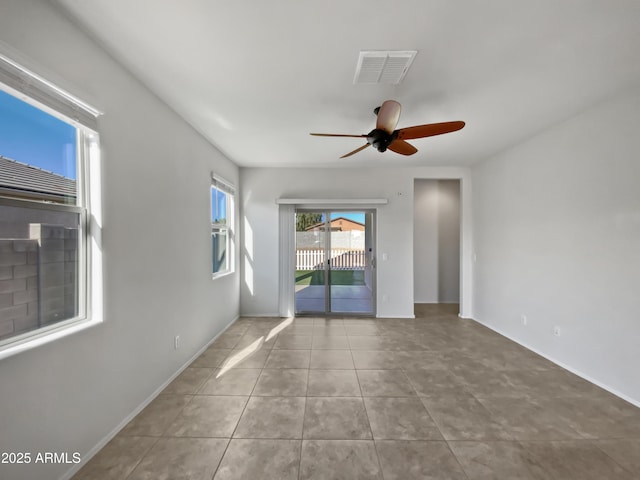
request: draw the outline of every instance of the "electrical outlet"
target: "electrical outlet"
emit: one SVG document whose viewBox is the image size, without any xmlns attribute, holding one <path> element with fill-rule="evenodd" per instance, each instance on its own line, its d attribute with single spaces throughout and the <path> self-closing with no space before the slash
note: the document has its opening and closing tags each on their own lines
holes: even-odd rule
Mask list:
<svg viewBox="0 0 640 480">
<path fill-rule="evenodd" d="M 179 349 L 180 345 L 180 337 L 178 334 L 174 339 L 174 348 L 175 350 Z"/>
<path fill-rule="evenodd" d="M 521 315 L 521 321 L 523 326 L 527 326 L 528 322 L 528 319 L 526 315 L 522 314 Z"/>
<path fill-rule="evenodd" d="M 555 326 L 553 332 L 553 333 L 555 336 L 559 336 L 561 335 L 561 331 L 559 326 Z"/>
<path fill-rule="evenodd" d="M 388 301 L 388 297 L 387 294 L 383 294 L 382 297 L 382 302 L 386 302 Z"/>
</svg>

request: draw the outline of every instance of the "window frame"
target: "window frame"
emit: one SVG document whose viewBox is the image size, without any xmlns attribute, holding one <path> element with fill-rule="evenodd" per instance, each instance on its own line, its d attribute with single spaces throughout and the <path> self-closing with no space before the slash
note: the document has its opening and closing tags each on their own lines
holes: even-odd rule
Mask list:
<svg viewBox="0 0 640 480">
<path fill-rule="evenodd" d="M 101 231 L 101 173 L 99 138 L 96 119 L 100 112 L 65 91 L 0 54 L 0 90 L 74 127 L 76 131 L 76 203 L 70 204 L 26 197 L 17 192 L 13 194 L 9 188 L 0 190 L 0 206 L 10 206 L 39 211 L 54 211 L 79 214 L 76 294 L 78 299 L 77 315 L 0 340 L 0 359 L 28 350 L 103 322 Z M 68 114 L 73 112 L 77 113 L 72 119 Z"/>
<path fill-rule="evenodd" d="M 218 278 L 233 274 L 235 271 L 234 241 L 235 237 L 234 231 L 235 217 L 235 188 L 232 183 L 213 173 L 211 174 L 210 196 L 210 217 L 211 229 L 211 265 L 212 279 Z M 226 232 L 226 245 L 225 249 L 226 261 L 226 269 L 217 271 L 214 271 L 215 265 L 215 252 L 213 246 L 213 241 L 214 233 Z M 225 222 L 214 222 L 214 204 L 217 206 L 217 201 L 214 203 L 214 196 L 216 192 L 223 192 L 226 198 L 225 203 Z"/>
</svg>

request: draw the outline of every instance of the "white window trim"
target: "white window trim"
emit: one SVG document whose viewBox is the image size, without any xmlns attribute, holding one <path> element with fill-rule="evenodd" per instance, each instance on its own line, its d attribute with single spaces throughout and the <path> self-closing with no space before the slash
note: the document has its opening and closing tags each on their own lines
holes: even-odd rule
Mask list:
<svg viewBox="0 0 640 480">
<path fill-rule="evenodd" d="M 24 100 L 68 122 L 78 123 L 92 130 L 97 132 L 97 117 L 101 115 L 100 111 L 66 91 L 62 89 L 35 73 L 0 53 L 0 83 L 9 88 L 11 93 Z"/>
<path fill-rule="evenodd" d="M 214 227 L 227 230 L 227 242 L 228 268 L 221 272 L 212 272 L 212 279 L 218 279 L 235 273 L 235 201 L 236 191 L 235 187 L 232 183 L 220 176 L 212 172 L 211 177 L 211 183 L 210 196 L 215 188 L 227 194 L 227 223 L 223 224 L 210 222 L 211 226 L 211 234 Z M 211 266 L 213 266 L 213 251 L 211 251 L 212 256 L 211 261 Z M 213 217 L 213 212 L 210 211 L 210 221 Z M 212 209 L 212 199 L 210 198 L 210 209 Z"/>
<path fill-rule="evenodd" d="M 83 239 L 79 259 L 79 316 L 9 338 L 0 345 L 0 360 L 7 357 L 32 349 L 94 326 L 103 322 L 102 244 L 101 239 L 102 222 L 101 185 L 101 161 L 96 119 L 100 112 L 68 93 L 0 54 L 0 89 L 76 127 L 78 132 L 77 141 L 77 156 L 78 202 L 77 206 L 57 206 L 26 200 L 3 197 L 1 202 L 6 205 L 11 204 L 43 209 L 50 208 L 62 208 L 68 211 L 82 211 L 81 229 Z"/>
</svg>

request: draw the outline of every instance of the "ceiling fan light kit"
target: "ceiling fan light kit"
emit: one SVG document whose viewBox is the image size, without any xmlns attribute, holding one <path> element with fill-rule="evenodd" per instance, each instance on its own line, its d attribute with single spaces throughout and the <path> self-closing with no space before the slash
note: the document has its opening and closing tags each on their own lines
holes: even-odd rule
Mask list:
<svg viewBox="0 0 640 480">
<path fill-rule="evenodd" d="M 397 129 L 396 128 L 401 112 L 401 105 L 393 100 L 387 100 L 373 111 L 377 116 L 376 127 L 367 134 L 358 135 L 311 133 L 311 135 L 318 136 L 353 137 L 366 139 L 366 144 L 340 157 L 344 158 L 355 154 L 371 145 L 381 153 L 388 149 L 402 155 L 412 155 L 419 150 L 405 140 L 421 138 L 449 133 L 462 129 L 466 123 L 462 121 L 457 121 L 427 124 Z"/>
</svg>

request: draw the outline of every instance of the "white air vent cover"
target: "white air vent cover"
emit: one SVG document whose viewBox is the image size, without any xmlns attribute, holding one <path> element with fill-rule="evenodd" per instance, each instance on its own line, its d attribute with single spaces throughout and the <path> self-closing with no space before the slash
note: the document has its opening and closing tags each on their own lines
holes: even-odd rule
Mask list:
<svg viewBox="0 0 640 480">
<path fill-rule="evenodd" d="M 361 51 L 359 57 L 353 84 L 398 84 L 402 81 L 418 51 Z"/>
</svg>

